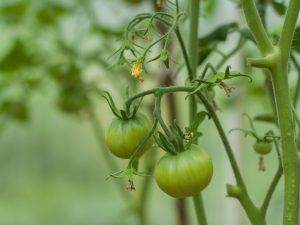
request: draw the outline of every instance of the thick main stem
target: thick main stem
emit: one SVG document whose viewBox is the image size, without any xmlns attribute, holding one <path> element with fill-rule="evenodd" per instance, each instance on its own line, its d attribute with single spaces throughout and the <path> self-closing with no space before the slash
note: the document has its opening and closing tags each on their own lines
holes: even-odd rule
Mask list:
<svg viewBox="0 0 300 225">
<path fill-rule="evenodd" d="M 298 157 L 295 141 L 295 137 L 294 122 L 291 105 L 289 94 L 288 79 L 288 66 L 287 61 L 279 57 L 278 61 L 275 66 L 271 70 L 272 74 L 272 78 L 274 89 L 274 93 L 276 101 L 276 105 L 281 136 L 282 152 L 283 163 L 284 177 L 284 218 L 283 225 L 294 225 L 298 224 L 298 209 L 299 207 L 298 202 L 300 178 L 300 169 L 298 164 L 299 156 Z"/>
</svg>

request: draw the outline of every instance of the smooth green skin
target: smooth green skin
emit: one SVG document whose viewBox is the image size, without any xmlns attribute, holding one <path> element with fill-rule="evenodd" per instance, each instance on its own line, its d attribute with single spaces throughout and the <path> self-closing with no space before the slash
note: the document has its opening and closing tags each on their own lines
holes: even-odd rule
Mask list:
<svg viewBox="0 0 300 225">
<path fill-rule="evenodd" d="M 268 142 L 256 142 L 253 146 L 254 150 L 258 153 L 262 155 L 268 154 L 272 149 L 272 144 Z"/>
<path fill-rule="evenodd" d="M 132 155 L 138 146 L 143 140 L 150 131 L 151 129 L 151 124 L 145 115 L 141 113 L 137 113 L 133 118 L 125 120 L 119 118 L 115 118 L 110 125 L 106 133 L 106 144 L 111 152 L 117 157 L 125 159 L 129 159 Z M 150 138 L 146 143 L 143 148 L 139 156 L 142 155 L 145 151 L 151 147 L 153 142 L 153 138 Z"/>
<path fill-rule="evenodd" d="M 167 153 L 160 159 L 156 166 L 155 175 L 155 179 L 158 185 L 164 192 L 173 197 L 178 198 L 192 196 L 203 190 L 209 183 L 212 177 L 213 171 L 213 165 L 210 156 L 196 145 L 192 145 L 189 149 L 176 155 L 174 155 Z"/>
</svg>

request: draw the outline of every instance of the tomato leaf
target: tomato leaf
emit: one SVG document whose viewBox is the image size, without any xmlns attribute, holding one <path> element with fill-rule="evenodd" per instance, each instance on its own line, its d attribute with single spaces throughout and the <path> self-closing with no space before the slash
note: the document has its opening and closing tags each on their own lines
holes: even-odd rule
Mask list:
<svg viewBox="0 0 300 225">
<path fill-rule="evenodd" d="M 26 47 L 24 43 L 20 40 L 16 40 L 11 49 L 1 60 L 0 63 L 0 68 L 1 70 L 10 72 L 13 71 L 29 66 L 34 65 L 35 61 L 36 61 L 33 56 Z"/>
<path fill-rule="evenodd" d="M 293 50 L 298 51 L 296 52 L 300 53 L 300 26 L 299 26 L 297 27 L 296 27 L 293 40 L 292 46 Z"/>
<path fill-rule="evenodd" d="M 204 120 L 206 115 L 207 116 L 210 118 L 210 116 L 207 112 L 203 111 L 197 113 L 193 122 L 190 126 L 185 129 L 189 132 L 196 134 L 199 126 Z"/>
<path fill-rule="evenodd" d="M 28 9 L 28 7 L 30 3 L 27 1 L 14 1 L 16 2 L 11 1 L 11 3 L 3 5 L 0 8 L 0 15 L 4 17 L 5 22 L 11 23 L 15 23 L 22 22 L 22 20 L 24 17 Z"/>
<path fill-rule="evenodd" d="M 275 1 L 272 1 L 271 6 L 272 4 L 273 9 L 278 13 L 276 14 L 283 15 L 284 15 L 286 11 L 286 7 L 283 3 Z"/>
<path fill-rule="evenodd" d="M 251 41 L 255 43 L 256 43 L 256 42 L 252 34 L 249 29 L 245 28 L 243 29 L 239 29 L 238 31 L 242 36 L 244 38 L 247 40 Z"/>
<path fill-rule="evenodd" d="M 213 51 L 218 43 L 226 41 L 227 39 L 228 34 L 237 29 L 238 25 L 237 23 L 233 22 L 232 23 L 226 24 L 218 27 L 210 33 L 207 35 L 198 39 L 199 50 L 198 55 L 198 64 L 201 64 Z"/>
</svg>

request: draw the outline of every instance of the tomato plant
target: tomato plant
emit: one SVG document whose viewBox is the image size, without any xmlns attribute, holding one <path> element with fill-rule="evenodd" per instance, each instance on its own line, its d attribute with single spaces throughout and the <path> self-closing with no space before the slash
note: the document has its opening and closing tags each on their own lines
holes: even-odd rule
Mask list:
<svg viewBox="0 0 300 225">
<path fill-rule="evenodd" d="M 199 146 L 192 144 L 190 148 L 184 151 L 174 155 L 167 152 L 159 161 L 156 166 L 155 171 L 155 179 L 159 187 L 170 196 L 178 198 L 192 196 L 203 190 L 209 183 L 212 177 L 213 173 L 213 166 L 212 161 L 209 155 L 203 150 Z"/>
<path fill-rule="evenodd" d="M 139 11 L 133 18 L 125 18 L 127 14 L 115 9 L 117 1 L 106 1 L 97 8 L 98 1 L 75 1 L 67 0 L 57 3 L 47 0 L 45 4 L 38 4 L 33 1 L 5 1 L 0 4 L 0 26 L 3 36 L 0 58 L 0 94 L 0 128 L 10 119 L 25 121 L 30 118 L 29 97 L 34 89 L 49 75 L 57 86 L 56 104 L 63 112 L 88 119 L 91 124 L 110 174 L 114 178 L 127 177 L 128 184 L 127 189 L 136 193 L 125 192 L 122 182 L 116 182 L 127 201 L 134 204 L 132 211 L 138 216 L 140 225 L 148 225 L 146 216 L 152 176 L 162 190 L 169 195 L 175 197 L 180 225 L 189 224 L 184 197 L 191 197 L 196 210 L 198 224 L 209 225 L 212 209 L 206 217 L 206 201 L 210 201 L 209 196 L 202 198 L 202 190 L 208 186 L 213 174 L 218 175 L 223 172 L 214 161 L 219 161 L 224 165 L 230 165 L 234 184 L 227 184 L 227 195 L 239 202 L 252 225 L 270 225 L 270 203 L 278 185 L 284 185 L 280 206 L 283 210 L 283 225 L 299 225 L 300 147 L 300 119 L 299 115 L 300 71 L 299 13 L 300 1 L 259 0 L 205 1 L 196 0 L 182 1 L 175 0 L 165 1 L 121 0 L 120 9 Z M 265 185 L 257 185 L 241 173 L 241 169 L 256 173 L 252 166 L 255 159 L 252 154 L 244 153 L 250 149 L 259 154 L 259 170 L 265 170 L 263 158 L 267 154 L 278 159 L 270 164 L 271 171 L 256 176 L 264 180 Z M 101 126 L 102 115 L 96 112 L 98 103 L 102 103 L 100 96 L 106 98 L 115 117 L 104 135 Z M 248 116 L 251 129 L 246 130 L 240 120 L 233 120 L 240 128 L 232 129 L 232 123 L 226 124 L 222 111 L 237 117 L 248 109 L 253 117 Z M 254 145 L 249 146 L 228 138 L 227 133 L 229 129 L 243 131 L 246 137 L 252 136 L 255 140 Z M 222 13 L 223 7 L 231 6 L 230 12 L 241 9 L 243 17 L 226 23 L 225 16 L 236 13 Z M 224 148 L 205 147 L 212 157 L 199 147 L 201 137 L 208 139 L 208 145 L 215 145 L 214 141 L 218 136 Z M 112 7 L 115 17 L 125 15 L 116 25 L 107 17 L 109 12 L 105 7 Z M 265 194 L 261 194 L 262 199 L 253 198 L 249 193 L 255 193 L 260 186 L 268 186 Z M 107 89 L 124 105 L 121 110 L 116 107 Z M 158 161 L 156 157 L 157 149 L 163 149 L 167 153 Z M 283 26 L 269 23 L 276 15 L 282 22 Z M 220 18 L 221 23 L 213 27 L 211 17 Z M 232 60 L 234 55 L 241 58 L 239 67 Z M 142 180 L 135 185 L 136 176 L 143 176 Z M 225 187 L 224 180 L 219 179 L 217 185 Z M 224 150 L 225 157 L 214 149 Z M 259 123 L 260 129 L 255 128 L 252 122 Z M 16 86 L 18 91 L 11 90 L 9 86 Z M 204 121 L 208 127 L 198 127 Z M 153 145 L 153 151 L 143 154 Z M 124 159 L 116 162 L 114 156 Z M 11 32 L 17 26 L 19 32 Z M 272 171 L 274 177 L 267 179 Z M 254 110 L 258 103 L 261 109 Z M 275 162 L 278 170 L 273 171 Z M 126 27 L 123 18 L 128 19 Z M 133 7 L 123 7 L 127 3 Z M 115 40 L 120 40 L 119 48 Z M 235 150 L 240 150 L 238 157 Z M 127 163 L 125 168 L 118 168 Z M 276 214 L 276 220 L 281 216 Z"/>
<path fill-rule="evenodd" d="M 151 129 L 151 124 L 148 118 L 144 114 L 140 113 L 136 113 L 132 118 L 125 119 L 119 118 L 115 118 L 110 124 L 106 133 L 106 143 L 110 151 L 115 155 L 121 158 L 127 159 L 130 158 L 138 146 L 143 140 L 150 131 Z M 145 144 L 142 149 L 139 156 L 152 146 L 153 140 L 151 137 Z"/>
</svg>

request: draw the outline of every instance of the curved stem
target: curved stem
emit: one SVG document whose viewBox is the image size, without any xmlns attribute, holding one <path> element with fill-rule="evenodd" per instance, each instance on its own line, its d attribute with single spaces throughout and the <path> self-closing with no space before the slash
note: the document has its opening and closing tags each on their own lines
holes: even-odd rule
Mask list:
<svg viewBox="0 0 300 225">
<path fill-rule="evenodd" d="M 143 149 L 143 147 L 146 143 L 151 137 L 154 133 L 156 129 L 158 122 L 158 121 L 159 120 L 155 119 L 151 130 L 150 131 L 143 140 L 138 146 L 134 153 L 132 155 L 129 161 L 128 166 L 130 168 L 132 167 L 133 163 L 137 160 L 140 153 Z"/>
<path fill-rule="evenodd" d="M 214 109 L 207 99 L 206 99 L 202 93 L 198 93 L 197 95 L 203 103 L 206 109 L 212 118 L 214 123 L 216 127 L 220 137 L 222 141 L 226 151 L 228 157 L 237 183 L 242 189 L 246 189 L 245 183 L 244 182 L 239 168 L 236 160 L 229 142 L 227 138 L 223 128 L 216 114 Z"/>
<path fill-rule="evenodd" d="M 276 173 L 270 185 L 264 200 L 262 204 L 261 209 L 262 213 L 265 215 L 267 211 L 271 198 L 280 179 L 283 173 L 282 163 L 281 158 L 279 145 L 276 139 L 275 142 L 274 140 L 277 155 L 278 161 L 278 168 Z M 273 133 L 272 131 L 272 135 L 274 135 Z"/>
<path fill-rule="evenodd" d="M 247 22 L 250 29 L 256 41 L 259 48 L 262 52 L 264 56 L 269 54 L 273 52 L 273 46 L 269 39 L 267 34 L 264 28 L 262 21 L 260 17 L 254 1 L 255 0 L 241 0 L 241 2 Z"/>
<path fill-rule="evenodd" d="M 191 80 L 193 79 L 191 66 L 189 60 L 188 55 L 183 39 L 179 28 L 178 27 L 175 31 L 175 32 L 177 36 L 177 38 L 181 47 L 181 48 L 183 55 L 185 63 L 187 68 L 189 79 Z"/>
<path fill-rule="evenodd" d="M 240 172 L 239 168 L 231 147 L 225 133 L 223 128 L 214 110 L 214 109 L 209 102 L 204 96 L 202 93 L 198 93 L 197 95 L 203 103 L 206 109 L 210 115 L 213 120 L 224 146 L 232 168 L 237 184 L 241 190 L 241 192 L 238 196 L 234 196 L 238 199 L 245 210 L 247 214 L 249 219 L 253 225 L 265 225 L 266 223 L 264 215 L 262 214 L 260 209 L 256 207 L 250 198 L 245 184 Z"/>
<path fill-rule="evenodd" d="M 298 0 L 290 0 L 289 3 L 284 22 L 283 28 L 278 45 L 279 46 L 281 50 L 282 58 L 286 60 L 289 58 L 292 44 L 292 41 L 294 36 L 294 32 L 296 25 L 297 19 L 299 14 L 300 6 L 300 1 Z"/>
<path fill-rule="evenodd" d="M 153 94 L 159 93 L 164 94 L 178 92 L 190 92 L 194 91 L 197 87 L 197 85 L 193 86 L 179 86 L 161 87 L 157 87 L 137 94 L 127 99 L 125 103 L 126 108 L 128 109 L 133 101 L 137 99 L 148 95 Z"/>
<path fill-rule="evenodd" d="M 234 54 L 240 50 L 240 49 L 246 42 L 243 37 L 240 37 L 240 38 L 237 45 L 228 53 L 226 54 L 216 66 L 216 70 L 220 69 Z"/>
</svg>

